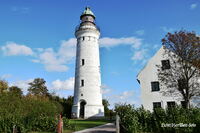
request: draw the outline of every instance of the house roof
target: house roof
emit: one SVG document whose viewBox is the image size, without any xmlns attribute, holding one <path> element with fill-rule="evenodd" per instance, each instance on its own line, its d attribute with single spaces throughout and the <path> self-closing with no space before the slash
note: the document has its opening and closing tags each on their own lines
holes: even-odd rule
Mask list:
<svg viewBox="0 0 200 133">
<path fill-rule="evenodd" d="M 163 46 L 161 46 L 161 48 L 148 60 L 144 66 L 139 72 L 137 75 L 137 80 L 140 80 L 138 78 L 139 76 L 142 72 L 147 66 L 151 61 L 163 48 Z"/>
</svg>

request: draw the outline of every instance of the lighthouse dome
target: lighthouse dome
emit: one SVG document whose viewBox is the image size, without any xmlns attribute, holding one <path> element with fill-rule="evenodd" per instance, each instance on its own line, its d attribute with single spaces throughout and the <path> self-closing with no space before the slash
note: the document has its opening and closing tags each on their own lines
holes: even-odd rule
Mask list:
<svg viewBox="0 0 200 133">
<path fill-rule="evenodd" d="M 83 16 L 92 16 L 95 20 L 95 15 L 94 14 L 91 10 L 90 7 L 86 7 L 81 16 L 80 15 L 81 20 Z"/>
</svg>

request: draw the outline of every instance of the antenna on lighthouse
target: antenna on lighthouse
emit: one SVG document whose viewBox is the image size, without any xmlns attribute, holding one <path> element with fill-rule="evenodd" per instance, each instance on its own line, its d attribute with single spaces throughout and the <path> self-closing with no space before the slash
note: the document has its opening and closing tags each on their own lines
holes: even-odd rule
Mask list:
<svg viewBox="0 0 200 133">
<path fill-rule="evenodd" d="M 89 7 L 89 0 L 84 0 L 85 4 L 84 2 L 84 8 L 87 7 Z"/>
</svg>

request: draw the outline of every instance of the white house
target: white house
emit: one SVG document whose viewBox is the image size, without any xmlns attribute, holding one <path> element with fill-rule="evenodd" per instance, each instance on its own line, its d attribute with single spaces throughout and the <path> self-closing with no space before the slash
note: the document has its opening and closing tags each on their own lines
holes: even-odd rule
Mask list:
<svg viewBox="0 0 200 133">
<path fill-rule="evenodd" d="M 165 108 L 168 106 L 172 106 L 176 104 L 180 105 L 181 104 L 183 105 L 184 103 L 181 97 L 175 96 L 165 96 L 161 93 L 161 89 L 160 84 L 158 80 L 158 67 L 155 65 L 162 65 L 162 68 L 165 69 L 170 69 L 171 65 L 170 64 L 170 59 L 165 55 L 164 54 L 164 49 L 162 46 L 153 57 L 149 60 L 145 66 L 139 73 L 137 77 L 138 82 L 140 83 L 141 89 L 141 93 L 142 105 L 143 105 L 145 109 L 152 111 L 154 109 L 152 108 L 160 107 Z"/>
</svg>

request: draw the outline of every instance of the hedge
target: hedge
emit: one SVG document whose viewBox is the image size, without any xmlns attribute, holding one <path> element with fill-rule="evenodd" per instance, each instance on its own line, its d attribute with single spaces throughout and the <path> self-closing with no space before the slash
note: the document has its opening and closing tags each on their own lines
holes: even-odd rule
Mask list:
<svg viewBox="0 0 200 133">
<path fill-rule="evenodd" d="M 11 93 L 3 93 L 5 94 L 0 94 L 0 132 L 12 133 L 13 129 L 15 126 L 17 130 L 23 133 L 31 131 L 55 131 L 56 129 L 57 121 L 58 123 L 57 117 L 62 111 L 62 106 L 58 103 L 54 101 L 49 100 L 49 99 L 44 97 L 28 96 L 18 96 L 14 95 Z"/>
<path fill-rule="evenodd" d="M 161 108 L 156 109 L 152 112 L 149 111 L 144 109 L 143 107 L 139 108 L 134 108 L 134 106 L 125 104 L 115 105 L 115 110 L 118 115 L 119 115 L 120 119 L 120 125 L 121 129 L 120 129 L 122 133 L 142 133 L 146 132 L 153 133 L 200 133 L 200 110 L 199 108 L 195 108 L 185 109 L 178 106 L 177 106 L 173 108 L 169 108 L 165 110 Z"/>
</svg>

